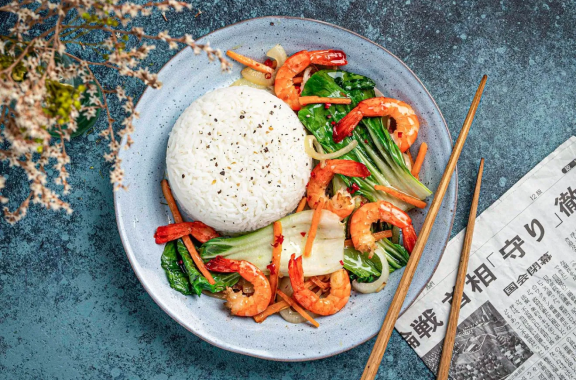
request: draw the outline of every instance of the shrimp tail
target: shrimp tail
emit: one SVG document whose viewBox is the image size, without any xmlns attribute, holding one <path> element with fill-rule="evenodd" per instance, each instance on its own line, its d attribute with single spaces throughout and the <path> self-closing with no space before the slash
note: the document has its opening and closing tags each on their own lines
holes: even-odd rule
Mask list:
<svg viewBox="0 0 576 380">
<path fill-rule="evenodd" d="M 292 254 L 290 259 L 288 268 L 290 281 L 292 286 L 294 290 L 302 288 L 304 283 L 304 275 L 302 263 L 302 255 L 295 259 L 295 254 Z"/>
<path fill-rule="evenodd" d="M 359 177 L 366 178 L 371 174 L 367 167 L 362 163 L 356 161 L 348 160 L 338 160 L 338 165 L 335 165 L 333 169 L 333 173 L 338 174 L 344 175 L 350 177 Z M 331 160 L 327 161 L 327 165 L 329 165 Z"/>
<path fill-rule="evenodd" d="M 411 225 L 410 225 L 402 229 L 404 245 L 408 252 L 411 254 L 415 246 L 417 240 L 417 236 L 413 226 Z"/>
<path fill-rule="evenodd" d="M 348 64 L 346 55 L 343 51 L 330 49 L 331 50 L 326 50 L 310 51 L 310 61 L 314 63 L 319 65 L 334 66 L 340 66 Z"/>
<path fill-rule="evenodd" d="M 356 109 L 354 109 L 350 112 L 335 125 L 333 129 L 333 138 L 334 142 L 338 143 L 344 140 L 344 138 L 352 134 L 354 129 L 363 118 L 363 113 Z"/>
<path fill-rule="evenodd" d="M 206 264 L 206 268 L 211 271 L 219 272 L 224 273 L 239 272 L 239 265 L 237 261 L 233 260 L 227 259 L 221 256 L 217 256 Z"/>
</svg>

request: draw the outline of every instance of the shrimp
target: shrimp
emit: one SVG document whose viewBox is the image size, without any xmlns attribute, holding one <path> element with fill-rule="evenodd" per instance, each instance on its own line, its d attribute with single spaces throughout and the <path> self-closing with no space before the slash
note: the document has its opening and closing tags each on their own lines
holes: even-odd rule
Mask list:
<svg viewBox="0 0 576 380">
<path fill-rule="evenodd" d="M 289 264 L 289 276 L 293 291 L 292 297 L 304 308 L 314 313 L 325 316 L 335 314 L 345 306 L 349 299 L 351 291 L 351 287 L 348 274 L 345 269 L 341 269 L 331 274 L 330 279 L 330 292 L 325 298 L 321 298 L 315 293 L 308 289 L 304 284 L 304 276 L 302 264 L 302 255 L 295 259 L 295 254 L 292 254 Z"/>
<path fill-rule="evenodd" d="M 228 307 L 233 315 L 242 316 L 253 316 L 259 314 L 267 308 L 272 294 L 270 285 L 265 275 L 254 265 L 248 261 L 227 259 L 220 256 L 219 255 L 206 264 L 207 268 L 212 271 L 228 273 L 233 272 L 237 272 L 242 277 L 254 286 L 254 293 L 249 297 L 244 295 L 240 292 L 236 293 L 229 286 L 225 291 L 227 301 L 225 306 Z"/>
<path fill-rule="evenodd" d="M 350 228 L 351 237 L 355 248 L 359 251 L 364 252 L 370 252 L 370 257 L 376 248 L 375 238 L 372 234 L 370 230 L 372 224 L 380 220 L 401 228 L 403 234 L 404 246 L 411 253 L 415 245 L 417 238 L 411 219 L 406 213 L 390 203 L 385 201 L 379 201 L 368 203 L 359 208 L 353 215 L 351 219 Z"/>
<path fill-rule="evenodd" d="M 311 174 L 311 178 L 307 186 L 307 201 L 310 208 L 315 209 L 321 198 L 326 200 L 324 208 L 334 213 L 339 216 L 341 220 L 345 218 L 354 211 L 355 205 L 350 194 L 347 190 L 343 189 L 339 191 L 329 200 L 326 199 L 326 189 L 330 183 L 335 174 L 339 174 L 351 177 L 360 177 L 364 178 L 370 175 L 370 173 L 364 164 L 350 160 L 334 159 L 336 160 L 326 160 L 324 168 L 320 163 L 315 167 Z"/>
<path fill-rule="evenodd" d="M 276 75 L 274 88 L 276 96 L 289 104 L 292 109 L 296 111 L 300 110 L 301 106 L 299 99 L 299 92 L 294 85 L 294 77 L 305 69 L 311 64 L 339 66 L 347 64 L 346 54 L 342 51 L 338 50 L 325 50 L 307 51 L 303 50 L 295 54 L 286 60 L 282 66 L 278 70 Z"/>
<path fill-rule="evenodd" d="M 390 116 L 396 123 L 396 128 L 390 132 L 394 140 L 403 153 L 413 144 L 417 137 L 419 130 L 419 122 L 412 107 L 406 103 L 395 99 L 383 97 L 377 97 L 361 101 L 358 105 L 334 126 L 333 136 L 333 140 L 338 143 L 351 133 L 363 117 L 375 117 Z"/>
</svg>

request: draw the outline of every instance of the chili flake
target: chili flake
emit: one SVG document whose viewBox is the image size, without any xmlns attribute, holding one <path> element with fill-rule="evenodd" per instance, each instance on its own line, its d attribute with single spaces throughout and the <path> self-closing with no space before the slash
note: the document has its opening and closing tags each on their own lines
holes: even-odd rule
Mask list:
<svg viewBox="0 0 576 380">
<path fill-rule="evenodd" d="M 267 269 L 269 269 L 271 275 L 272 273 L 272 275 L 276 274 L 276 269 L 275 265 L 271 263 L 272 264 L 267 265 Z"/>
<path fill-rule="evenodd" d="M 274 247 L 278 247 L 279 244 L 282 244 L 284 240 L 284 236 L 282 235 L 277 235 L 276 237 L 275 235 L 275 240 L 274 244 L 271 245 Z"/>
<path fill-rule="evenodd" d="M 341 260 L 339 261 L 342 266 L 344 266 L 344 262 Z"/>
<path fill-rule="evenodd" d="M 302 232 L 300 233 L 304 238 L 306 236 L 306 232 Z"/>
<path fill-rule="evenodd" d="M 330 103 L 325 103 L 324 107 L 326 108 L 324 109 L 329 109 L 330 108 L 332 104 Z"/>
<path fill-rule="evenodd" d="M 348 192 L 352 195 L 359 190 L 360 190 L 360 188 L 356 183 L 352 183 L 352 185 L 351 186 L 347 188 Z"/>
</svg>

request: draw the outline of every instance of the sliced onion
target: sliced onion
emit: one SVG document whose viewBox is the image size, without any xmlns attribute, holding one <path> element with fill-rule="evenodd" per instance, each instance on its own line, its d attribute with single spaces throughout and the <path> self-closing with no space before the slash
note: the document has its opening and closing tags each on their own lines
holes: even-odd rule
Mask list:
<svg viewBox="0 0 576 380">
<path fill-rule="evenodd" d="M 287 55 L 283 47 L 279 44 L 277 44 L 266 53 L 266 57 L 267 56 L 275 60 L 277 64 L 276 67 L 277 68 L 281 67 L 287 59 Z"/>
<path fill-rule="evenodd" d="M 270 87 L 257 84 L 250 81 L 244 78 L 240 78 L 231 84 L 230 86 L 247 86 L 255 88 L 262 89 L 267 91 L 272 92 Z"/>
<path fill-rule="evenodd" d="M 316 68 L 312 66 L 310 66 L 306 68 L 303 74 L 303 80 L 301 84 L 301 88 L 303 89 L 306 83 L 312 74 L 312 70 Z"/>
<path fill-rule="evenodd" d="M 385 286 L 388 280 L 389 276 L 389 265 L 382 248 L 378 247 L 374 252 L 379 258 L 382 264 L 382 271 L 381 275 L 378 279 L 373 282 L 369 283 L 360 283 L 355 280 L 352 283 L 352 288 L 357 291 L 364 294 L 371 293 L 376 293 L 382 290 Z"/>
<path fill-rule="evenodd" d="M 284 320 L 288 321 L 287 322 L 296 324 L 306 322 L 306 319 L 297 312 L 291 307 L 280 311 L 280 314 Z M 293 289 L 291 285 L 289 277 L 283 277 L 280 282 L 278 288 L 288 296 L 291 297 L 293 293 Z M 278 301 L 283 300 L 280 298 L 278 298 Z"/>
<path fill-rule="evenodd" d="M 406 166 L 410 172 L 412 170 L 412 166 L 411 162 L 407 153 L 403 153 L 403 155 Z"/>
<path fill-rule="evenodd" d="M 269 87 L 274 85 L 275 75 L 268 73 L 264 73 L 260 72 L 246 66 L 241 72 L 243 78 L 249 81 L 258 85 L 265 86 Z"/>
<path fill-rule="evenodd" d="M 333 159 L 341 156 L 353 150 L 358 144 L 357 140 L 353 140 L 350 144 L 343 148 L 337 151 L 330 153 L 319 153 L 314 147 L 316 139 L 314 135 L 309 135 L 305 137 L 305 150 L 308 155 L 314 159 L 319 160 L 324 160 Z"/>
</svg>

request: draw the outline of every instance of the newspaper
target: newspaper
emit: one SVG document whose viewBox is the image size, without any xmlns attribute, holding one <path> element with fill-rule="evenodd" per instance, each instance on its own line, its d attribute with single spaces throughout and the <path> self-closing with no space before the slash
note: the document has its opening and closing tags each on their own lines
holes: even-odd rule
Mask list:
<svg viewBox="0 0 576 380">
<path fill-rule="evenodd" d="M 576 138 L 572 137 L 540 163 L 497 201 L 477 218 L 450 372 L 450 378 L 454 380 L 474 379 L 545 380 L 576 380 L 576 169 Z M 442 349 L 465 231 L 461 232 L 448 243 L 443 257 L 434 275 L 416 300 L 397 321 L 396 328 L 432 371 L 436 374 Z"/>
</svg>

